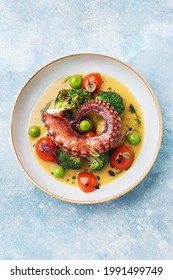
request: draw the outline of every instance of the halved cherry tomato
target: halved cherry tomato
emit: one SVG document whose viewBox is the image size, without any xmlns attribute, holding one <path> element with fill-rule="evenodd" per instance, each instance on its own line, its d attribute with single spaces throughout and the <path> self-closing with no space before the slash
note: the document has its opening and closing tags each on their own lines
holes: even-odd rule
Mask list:
<svg viewBox="0 0 173 280">
<path fill-rule="evenodd" d="M 83 78 L 82 84 L 82 88 L 83 88 L 89 91 L 90 92 L 94 93 L 98 91 L 100 89 L 102 81 L 101 77 L 99 73 L 91 73 L 87 75 Z"/>
<path fill-rule="evenodd" d="M 98 184 L 96 176 L 92 173 L 84 171 L 77 174 L 77 181 L 80 188 L 83 192 L 91 192 L 95 190 L 98 186 Z"/>
<path fill-rule="evenodd" d="M 117 147 L 113 152 L 110 158 L 110 160 L 111 166 L 112 166 L 120 170 L 124 170 L 127 169 L 131 166 L 134 157 L 133 152 L 131 148 L 125 145 L 123 145 L 118 147 Z"/>
<path fill-rule="evenodd" d="M 36 143 L 35 148 L 37 154 L 42 160 L 50 162 L 55 162 L 56 160 L 56 155 L 57 147 L 53 141 L 52 141 L 48 136 L 40 138 Z"/>
<path fill-rule="evenodd" d="M 86 136 L 93 137 L 97 135 L 92 131 L 90 131 L 84 134 Z"/>
</svg>

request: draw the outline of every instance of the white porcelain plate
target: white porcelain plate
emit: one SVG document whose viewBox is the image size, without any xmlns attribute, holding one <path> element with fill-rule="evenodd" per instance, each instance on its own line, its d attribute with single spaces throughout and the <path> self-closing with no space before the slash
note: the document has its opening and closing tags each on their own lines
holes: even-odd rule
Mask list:
<svg viewBox="0 0 173 280">
<path fill-rule="evenodd" d="M 37 71 L 26 83 L 20 92 L 15 103 L 12 114 L 11 127 L 11 134 L 12 144 L 17 158 L 21 166 L 24 171 L 34 183 L 44 191 L 53 196 L 66 201 L 78 203 L 98 203 L 114 199 L 123 195 L 135 187 L 144 178 L 151 168 L 156 158 L 160 147 L 162 135 L 162 126 L 161 115 L 157 100 L 147 82 L 136 71 L 126 64 L 112 57 L 91 53 L 84 53 L 66 56 L 49 63 Z M 123 175 L 112 183 L 107 184 L 96 191 L 89 193 L 84 193 L 78 188 L 61 183 L 44 171 L 32 154 L 28 141 L 27 129 L 29 117 L 33 107 L 46 88 L 56 80 L 61 77 L 78 72 L 101 72 L 109 75 L 115 78 L 124 84 L 133 94 L 137 100 L 142 110 L 144 121 L 144 139 L 140 154 L 130 169 Z"/>
</svg>

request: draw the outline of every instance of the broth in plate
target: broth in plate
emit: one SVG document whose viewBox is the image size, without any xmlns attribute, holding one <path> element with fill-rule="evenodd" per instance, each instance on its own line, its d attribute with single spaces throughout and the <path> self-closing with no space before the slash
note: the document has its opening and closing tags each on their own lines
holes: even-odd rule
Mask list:
<svg viewBox="0 0 173 280">
<path fill-rule="evenodd" d="M 102 79 L 102 83 L 99 91 L 114 91 L 120 95 L 123 99 L 125 108 L 123 113 L 121 117 L 122 123 L 121 129 L 124 133 L 128 133 L 130 131 L 136 131 L 140 136 L 141 141 L 136 145 L 130 145 L 126 139 L 122 145 L 127 145 L 133 150 L 134 156 L 134 162 L 136 159 L 141 149 L 144 136 L 144 124 L 141 109 L 137 101 L 133 95 L 128 89 L 127 87 L 117 80 L 103 73 L 100 73 Z M 29 141 L 33 154 L 36 158 L 45 171 L 49 173 L 51 177 L 55 175 L 52 174 L 52 168 L 53 162 L 48 162 L 43 160 L 39 158 L 35 150 L 35 145 L 38 140 L 39 139 L 44 136 L 47 136 L 48 133 L 42 120 L 42 110 L 49 107 L 49 109 L 54 108 L 54 102 L 56 98 L 59 91 L 63 89 L 70 89 L 69 81 L 65 81 L 65 77 L 61 77 L 48 87 L 40 98 L 35 105 L 31 113 L 29 121 L 28 127 L 35 125 L 40 127 L 40 135 L 36 138 L 31 138 L 29 135 Z M 105 167 L 101 170 L 94 173 L 98 180 L 99 186 L 101 187 L 107 184 L 116 180 L 126 172 L 129 172 L 126 170 L 119 170 L 111 166 L 108 162 Z M 77 174 L 82 171 L 90 171 L 90 162 L 86 159 L 82 158 L 82 169 L 77 170 L 67 169 L 63 178 L 57 178 L 57 182 L 58 181 L 77 187 L 78 185 L 76 178 Z M 84 77 L 88 73 L 78 73 Z M 102 121 L 100 118 L 100 122 Z"/>
</svg>

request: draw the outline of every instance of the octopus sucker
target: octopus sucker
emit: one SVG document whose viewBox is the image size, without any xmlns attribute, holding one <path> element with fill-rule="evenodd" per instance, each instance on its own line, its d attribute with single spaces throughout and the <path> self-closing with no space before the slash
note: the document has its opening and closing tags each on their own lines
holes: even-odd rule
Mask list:
<svg viewBox="0 0 173 280">
<path fill-rule="evenodd" d="M 91 155 L 91 150 L 99 154 L 107 151 L 112 148 L 119 146 L 124 141 L 123 134 L 120 129 L 121 127 L 121 119 L 118 114 L 110 104 L 104 101 L 95 99 L 96 100 L 91 100 L 83 104 L 78 110 L 74 118 L 74 122 L 77 127 L 84 115 L 90 112 L 94 112 L 98 113 L 102 117 L 103 117 L 106 123 L 104 131 L 99 135 L 93 137 L 89 137 L 85 135 L 81 135 L 72 129 L 70 117 L 68 113 L 65 109 L 53 109 L 44 111 L 43 116 L 45 125 L 51 139 L 57 146 L 61 146 L 61 148 L 72 155 L 76 155 L 82 157 L 87 157 Z"/>
</svg>

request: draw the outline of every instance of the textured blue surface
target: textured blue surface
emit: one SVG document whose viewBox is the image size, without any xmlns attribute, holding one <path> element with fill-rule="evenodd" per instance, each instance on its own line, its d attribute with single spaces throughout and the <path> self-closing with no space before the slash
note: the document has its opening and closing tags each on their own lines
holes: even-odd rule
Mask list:
<svg viewBox="0 0 173 280">
<path fill-rule="evenodd" d="M 173 43 L 173 0 L 145 0 L 141 1 L 129 0 L 102 1 L 96 0 L 42 0 L 34 1 L 0 0 L 0 94 L 1 98 L 0 115 L 0 245 L 0 259 L 169 259 L 173 258 L 173 132 L 173 114 L 172 110 L 173 102 L 173 81 L 172 77 L 173 61 L 172 49 Z M 52 198 L 33 185 L 21 170 L 14 156 L 11 146 L 9 134 L 10 115 L 17 93 L 31 74 L 46 63 L 60 56 L 68 54 L 87 51 L 96 52 L 112 55 L 128 63 L 142 74 L 152 87 L 159 102 L 163 117 L 163 139 L 160 152 L 152 169 L 140 185 L 123 197 L 111 202 L 97 205 L 79 205 L 71 204 Z"/>
</svg>

